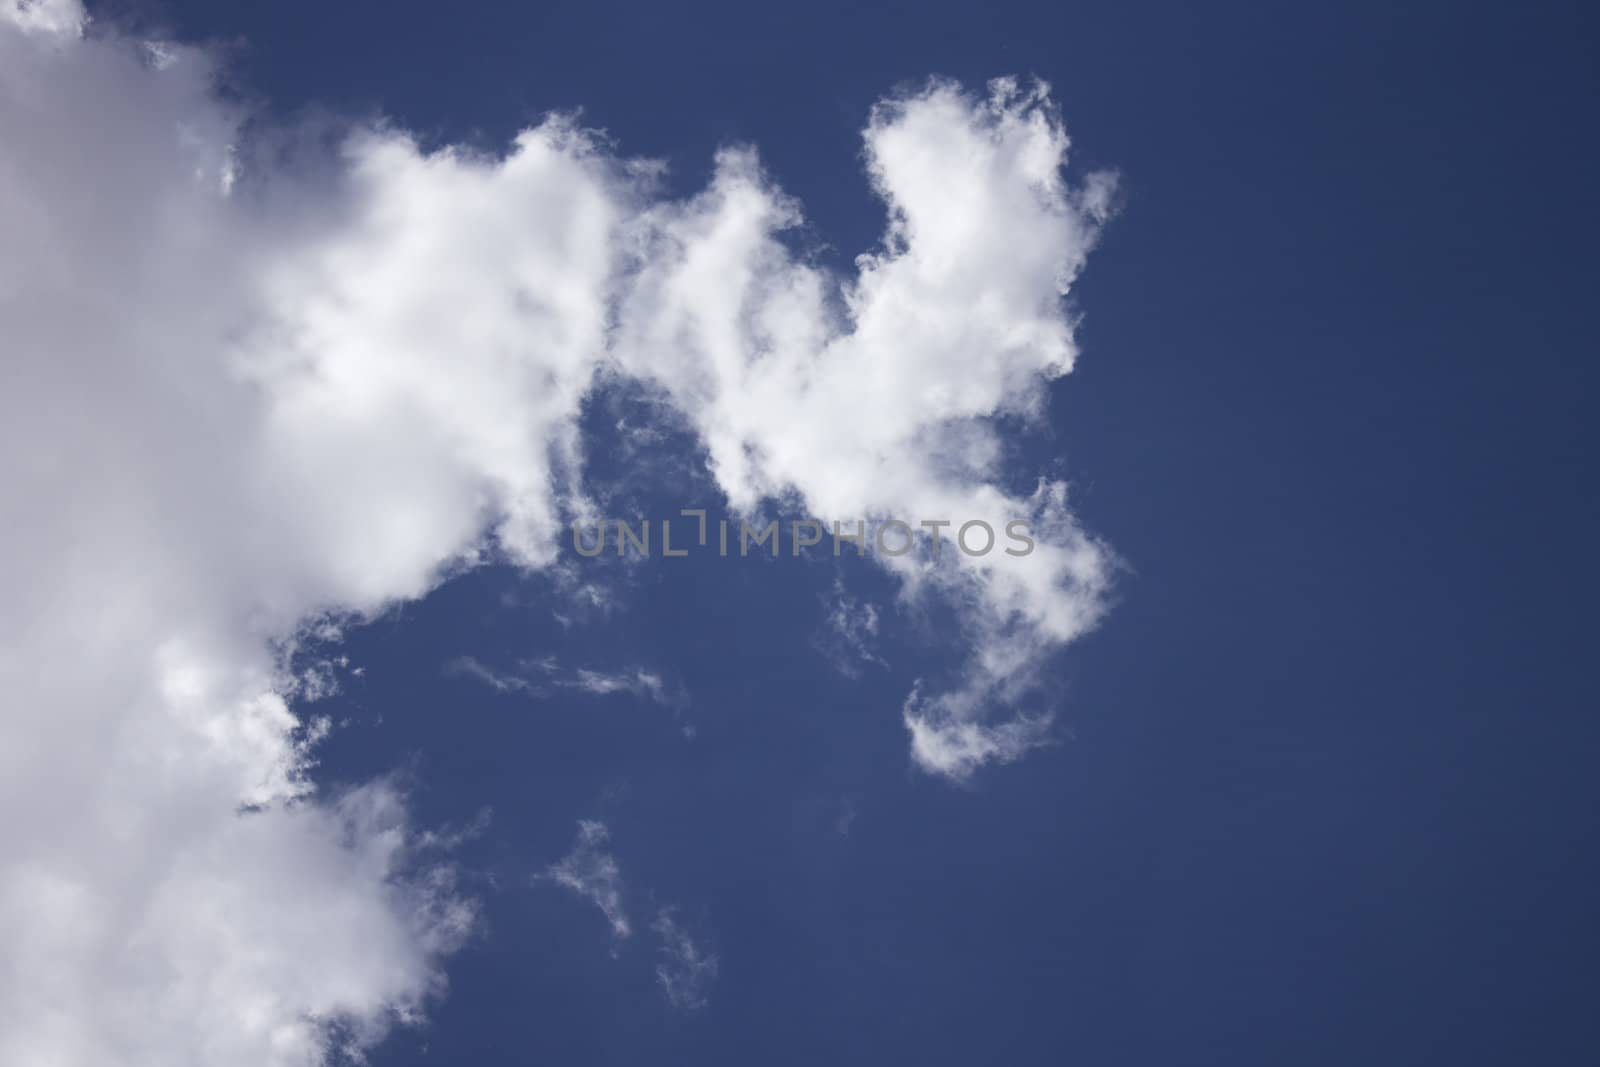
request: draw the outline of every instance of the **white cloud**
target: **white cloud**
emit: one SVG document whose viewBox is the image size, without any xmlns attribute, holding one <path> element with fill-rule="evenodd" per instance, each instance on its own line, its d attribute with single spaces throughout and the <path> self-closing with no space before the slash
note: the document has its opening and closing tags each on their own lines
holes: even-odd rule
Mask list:
<svg viewBox="0 0 1600 1067">
<path fill-rule="evenodd" d="M 548 881 L 566 888 L 601 911 L 612 932 L 612 955 L 619 955 L 622 944 L 634 934 L 625 901 L 625 889 L 619 863 L 609 849 L 610 837 L 607 826 L 599 820 L 579 820 L 577 837 L 570 853 L 535 876 L 535 882 Z M 668 1002 L 678 1010 L 695 1011 L 706 1006 L 709 986 L 715 981 L 719 967 L 719 958 L 703 949 L 675 919 L 672 907 L 660 907 L 651 927 L 657 938 L 660 959 L 655 970 L 658 985 Z"/>
<path fill-rule="evenodd" d="M 353 129 L 333 158 L 293 131 L 254 124 L 215 94 L 206 53 L 120 38 L 65 0 L 0 1 L 0 451 L 0 692 L 5 693 L 0 806 L 13 816 L 0 831 L 0 1063 L 316 1065 L 338 1041 L 368 1044 L 440 988 L 442 957 L 461 939 L 470 915 L 438 860 L 420 856 L 396 788 L 379 782 L 340 798 L 315 796 L 306 780 L 308 729 L 291 713 L 284 655 L 313 619 L 367 617 L 495 551 L 531 567 L 553 559 L 563 517 L 583 510 L 577 410 L 599 368 L 654 382 L 705 440 L 721 486 L 741 509 L 786 492 L 822 516 L 1034 517 L 1040 549 L 1028 557 L 893 563 L 909 593 L 958 597 L 969 620 L 973 659 L 961 685 L 908 700 L 904 713 L 920 764 L 957 779 L 1040 741 L 1044 718 L 996 722 L 1025 694 L 1043 656 L 1092 627 L 1102 612 L 1109 558 L 1073 521 L 1059 483 L 1019 500 L 1000 490 L 992 414 L 1036 414 L 1044 381 L 1069 369 L 1076 352 L 1060 300 L 1104 218 L 1107 184 L 1063 185 L 1064 136 L 1044 96 L 1002 82 L 983 100 L 941 84 L 879 107 L 865 131 L 871 178 L 892 209 L 888 241 L 843 283 L 792 254 L 779 236 L 799 215 L 744 149 L 722 153 L 711 189 L 684 204 L 654 199 L 650 167 L 630 164 L 561 118 L 524 132 L 501 159 L 422 150 L 395 129 Z"/>
<path fill-rule="evenodd" d="M 928 770 L 962 779 L 985 761 L 1013 759 L 1027 748 L 1034 719 L 992 724 L 991 717 L 1025 695 L 1044 656 L 1094 627 L 1103 612 L 1113 564 L 1107 550 L 1082 531 L 1066 507 L 1066 485 L 1043 482 L 1029 498 L 1012 497 L 998 486 L 1000 453 L 992 415 L 1038 416 L 1045 382 L 1069 371 L 1077 355 L 1062 297 L 1081 267 L 1109 210 L 1111 179 L 1099 174 L 1075 190 L 1060 177 L 1068 141 L 1043 92 L 1000 80 L 981 101 L 939 82 L 917 95 L 879 105 L 865 133 L 869 171 L 892 219 L 883 250 L 858 259 L 858 276 L 842 284 L 791 254 L 778 235 L 799 221 L 798 207 L 775 188 L 749 150 L 724 151 L 710 189 L 688 203 L 660 205 L 638 226 L 637 280 L 625 300 L 616 352 L 627 370 L 658 385 L 685 411 L 709 449 L 715 474 L 736 509 L 755 509 L 763 499 L 794 491 L 825 524 L 869 517 L 987 522 L 998 531 L 1014 518 L 1028 518 L 1039 533 L 1037 549 L 1027 556 L 942 554 L 942 562 L 887 557 L 911 594 L 933 590 L 959 600 L 974 650 L 964 682 L 954 689 L 909 701 L 904 712 L 917 761 Z"/>
<path fill-rule="evenodd" d="M 623 693 L 669 705 L 682 704 L 682 695 L 668 690 L 659 674 L 642 668 L 631 668 L 614 672 L 579 669 L 569 683 L 572 687 L 594 695 L 607 695 L 615 693 Z"/>
<path fill-rule="evenodd" d="M 476 680 L 500 693 L 520 692 L 538 694 L 538 690 L 529 679 L 516 674 L 496 670 L 475 657 L 462 655 L 446 664 L 446 673 Z"/>
<path fill-rule="evenodd" d="M 82 31 L 87 22 L 87 16 L 78 0 L 15 0 L 4 6 L 0 6 L 0 22 L 9 22 L 18 29 L 48 37 L 76 38 Z"/>
<path fill-rule="evenodd" d="M 0 768 L 0 940 L 0 1063 L 67 1065 L 317 1064 L 342 1041 L 364 1045 L 417 1011 L 442 982 L 438 961 L 463 935 L 472 914 L 435 861 L 420 855 L 396 788 L 376 782 L 341 798 L 311 796 L 305 778 L 308 731 L 288 710 L 281 649 L 326 606 L 365 608 L 425 585 L 425 574 L 457 548 L 437 541 L 405 561 L 414 571 L 369 577 L 346 566 L 376 515 L 341 501 L 345 546 L 329 557 L 313 528 L 331 517 L 301 495 L 321 479 L 307 466 L 275 489 L 266 472 L 286 469 L 259 392 L 230 373 L 227 340 L 259 317 L 249 279 L 275 257 L 267 231 L 222 193 L 235 123 L 211 97 L 205 57 L 185 52 L 159 72 L 134 44 L 77 33 L 69 5 L 7 6 L 0 27 L 0 216 L 0 452 L 0 687 L 5 706 Z"/>
<path fill-rule="evenodd" d="M 580 820 L 578 835 L 572 850 L 568 855 L 548 868 L 542 876 L 572 891 L 599 908 L 605 917 L 615 938 L 620 941 L 631 936 L 632 930 L 623 902 L 623 886 L 619 865 L 607 848 L 610 833 L 604 823 L 596 820 Z"/>
<path fill-rule="evenodd" d="M 476 680 L 500 693 L 520 693 L 536 697 L 549 695 L 549 689 L 574 691 L 596 696 L 625 694 L 677 709 L 687 705 L 687 697 L 678 689 L 668 686 L 657 672 L 637 666 L 608 671 L 585 668 L 568 669 L 562 666 L 552 657 L 522 661 L 518 671 L 499 670 L 472 656 L 460 656 L 446 664 L 447 673 Z M 543 680 L 537 683 L 530 673 Z"/>
<path fill-rule="evenodd" d="M 717 979 L 719 959 L 696 943 L 675 920 L 670 908 L 662 908 L 652 926 L 660 940 L 661 961 L 656 968 L 656 977 L 663 994 L 673 1007 L 686 1011 L 695 1011 L 707 1006 L 709 986 Z"/>
<path fill-rule="evenodd" d="M 830 596 L 822 598 L 828 610 L 825 620 L 825 629 L 814 638 L 813 644 L 835 669 L 847 677 L 858 678 L 866 666 L 887 667 L 887 663 L 875 650 L 881 623 L 878 605 L 854 597 L 847 592 L 841 580 L 836 579 Z"/>
</svg>

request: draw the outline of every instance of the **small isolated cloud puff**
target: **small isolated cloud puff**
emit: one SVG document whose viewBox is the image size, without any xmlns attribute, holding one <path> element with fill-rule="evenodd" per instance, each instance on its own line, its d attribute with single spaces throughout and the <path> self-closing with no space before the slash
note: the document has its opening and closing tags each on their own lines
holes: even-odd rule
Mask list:
<svg viewBox="0 0 1600 1067">
<path fill-rule="evenodd" d="M 1069 370 L 1076 354 L 1061 300 L 1106 217 L 1107 179 L 1072 188 L 1060 177 L 1068 141 L 1043 91 L 1000 81 L 981 99 L 941 82 L 876 108 L 864 132 L 870 178 L 891 212 L 885 243 L 842 280 L 793 256 L 781 236 L 800 216 L 747 149 L 722 152 L 708 190 L 682 203 L 656 200 L 644 168 L 559 117 L 522 133 L 501 159 L 450 149 L 428 154 L 393 128 L 354 128 L 331 157 L 312 138 L 254 123 L 214 91 L 210 56 L 91 25 L 73 0 L 0 1 L 0 450 L 0 692 L 5 693 L 0 808 L 33 813 L 0 827 L 0 1063 L 309 1066 L 421 1011 L 472 914 L 438 861 L 423 858 L 396 788 L 377 782 L 337 799 L 316 795 L 307 781 L 308 729 L 293 712 L 282 653 L 313 620 L 374 614 L 494 552 L 533 568 L 552 561 L 564 518 L 584 509 L 579 404 L 601 370 L 633 376 L 676 405 L 707 446 L 717 481 L 737 509 L 796 494 L 819 517 L 1033 518 L 1040 546 L 1027 558 L 888 562 L 907 588 L 957 598 L 968 624 L 972 662 L 953 688 L 916 690 L 902 709 L 919 765 L 955 779 L 1042 741 L 1043 717 L 1005 721 L 1047 656 L 1100 619 L 1111 569 L 1107 551 L 1079 528 L 1057 483 L 1018 499 L 1000 489 L 991 415 L 1035 415 L 1046 381 Z M 565 878 L 612 900 L 601 846 L 583 831 Z"/>
</svg>

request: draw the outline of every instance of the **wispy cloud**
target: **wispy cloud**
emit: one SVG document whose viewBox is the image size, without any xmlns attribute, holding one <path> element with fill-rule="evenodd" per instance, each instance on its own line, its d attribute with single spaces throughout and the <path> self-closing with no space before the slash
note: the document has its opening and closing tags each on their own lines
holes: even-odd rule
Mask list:
<svg viewBox="0 0 1600 1067">
<path fill-rule="evenodd" d="M 446 673 L 471 679 L 480 682 L 501 693 L 539 693 L 539 689 L 526 678 L 516 674 L 497 671 L 473 656 L 460 656 L 446 664 Z"/>
<path fill-rule="evenodd" d="M 535 876 L 534 883 L 549 882 L 565 888 L 596 907 L 604 915 L 612 935 L 612 956 L 620 955 L 623 944 L 632 937 L 633 929 L 627 910 L 625 886 L 619 862 L 610 850 L 610 835 L 607 826 L 599 820 L 579 820 L 577 837 L 570 853 Z M 673 1007 L 685 1011 L 697 1011 L 707 1005 L 709 989 L 718 975 L 719 958 L 708 950 L 677 920 L 675 908 L 659 907 L 650 928 L 656 937 L 658 958 L 654 973 L 662 994 Z"/>
<path fill-rule="evenodd" d="M 595 695 L 603 695 L 621 692 L 648 699 L 666 705 L 673 705 L 681 702 L 682 696 L 669 691 L 658 674 L 638 668 L 611 673 L 580 668 L 570 681 L 558 681 L 558 683 Z"/>
<path fill-rule="evenodd" d="M 515 671 L 495 668 L 472 656 L 462 656 L 447 662 L 445 669 L 447 674 L 467 678 L 483 684 L 500 693 L 519 693 L 534 697 L 551 695 L 558 691 L 576 692 L 596 696 L 625 694 L 676 709 L 682 709 L 688 705 L 687 695 L 680 689 L 668 685 L 658 672 L 639 667 L 629 667 L 610 671 L 587 668 L 565 668 L 552 657 L 521 661 Z"/>
<path fill-rule="evenodd" d="M 614 937 L 620 941 L 631 936 L 632 930 L 624 905 L 622 876 L 616 859 L 608 850 L 609 832 L 605 824 L 597 820 L 579 820 L 577 838 L 571 852 L 561 860 L 547 868 L 540 877 L 565 887 L 596 906 L 604 915 Z"/>
<path fill-rule="evenodd" d="M 866 667 L 886 668 L 888 664 L 876 651 L 880 627 L 880 611 L 875 604 L 855 597 L 846 591 L 842 581 L 836 579 L 830 596 L 822 598 L 827 611 L 822 630 L 813 638 L 813 645 L 839 673 L 851 678 L 858 678 Z"/>
<path fill-rule="evenodd" d="M 719 970 L 719 959 L 694 941 L 676 920 L 671 909 L 664 908 L 659 911 L 653 927 L 660 940 L 659 952 L 662 958 L 656 968 L 657 982 L 668 1002 L 680 1010 L 695 1011 L 705 1007 L 708 1002 L 709 988 L 716 978 Z"/>
</svg>

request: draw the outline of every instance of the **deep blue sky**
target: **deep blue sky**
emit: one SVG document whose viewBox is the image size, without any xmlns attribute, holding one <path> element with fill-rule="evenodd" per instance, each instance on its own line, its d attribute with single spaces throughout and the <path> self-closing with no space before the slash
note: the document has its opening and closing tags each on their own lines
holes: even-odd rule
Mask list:
<svg viewBox="0 0 1600 1067">
<path fill-rule="evenodd" d="M 451 964 L 451 990 L 424 1029 L 396 1034 L 375 1064 L 1119 1064 L 1584 1063 L 1595 1056 L 1597 810 L 1593 777 L 1600 737 L 1590 658 L 1598 523 L 1592 479 L 1596 15 L 1577 4 L 1200 5 L 1196 4 L 796 5 L 233 3 L 193 0 L 162 8 L 179 37 L 234 42 L 236 84 L 283 110 L 379 111 L 433 139 L 495 145 L 548 109 L 580 106 L 629 153 L 669 159 L 681 189 L 696 189 L 718 143 L 752 141 L 841 263 L 874 243 L 883 217 L 860 172 L 858 131 L 873 100 L 908 79 L 1036 74 L 1053 83 L 1082 165 L 1119 168 L 1126 204 L 1076 291 L 1084 359 L 1054 390 L 1050 432 L 1027 439 L 1018 470 L 1069 476 L 1081 517 L 1131 563 L 1109 622 L 1058 663 L 1064 743 L 956 789 L 912 770 L 897 709 L 911 681 L 945 653 L 938 632 L 890 618 L 882 668 L 844 678 L 811 646 L 834 578 L 882 604 L 892 591 L 871 569 L 691 562 L 634 571 L 618 614 L 563 630 L 548 581 L 488 568 L 352 635 L 348 652 L 367 674 L 328 709 L 351 720 L 328 744 L 320 773 L 330 784 L 405 767 L 423 822 L 494 818 L 461 857 L 486 900 L 486 934 Z M 529 877 L 568 850 L 577 817 L 605 818 L 640 921 L 667 903 L 722 959 L 705 1011 L 676 1014 L 655 993 L 649 939 L 613 948 L 598 911 Z M 630 698 L 502 696 L 444 670 L 465 653 L 498 665 L 548 655 L 578 666 L 652 665 L 689 696 L 679 713 Z M 664 501 L 710 490 L 669 463 L 648 490 Z M 629 469 L 594 419 L 595 477 Z"/>
</svg>

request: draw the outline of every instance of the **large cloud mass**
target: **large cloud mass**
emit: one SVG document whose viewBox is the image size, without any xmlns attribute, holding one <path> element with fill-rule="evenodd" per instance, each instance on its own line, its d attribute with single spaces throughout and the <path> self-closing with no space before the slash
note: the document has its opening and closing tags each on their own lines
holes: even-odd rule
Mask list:
<svg viewBox="0 0 1600 1067">
<path fill-rule="evenodd" d="M 1075 349 L 1061 299 L 1105 218 L 1110 183 L 1063 184 L 1066 138 L 1043 92 L 1000 81 L 981 99 L 942 83 L 879 105 L 864 132 L 871 179 L 891 211 L 885 244 L 842 281 L 794 256 L 780 237 L 800 216 L 747 150 L 725 151 L 708 190 L 684 203 L 654 197 L 651 167 L 619 159 L 589 134 L 558 118 L 523 133 L 502 159 L 422 150 L 393 129 L 351 129 L 331 159 L 286 131 L 243 136 L 245 117 L 218 100 L 207 54 L 95 31 L 71 2 L 0 0 L 0 530 L 0 690 L 4 695 L 0 849 L 0 1062 L 36 1065 L 319 1064 L 337 1044 L 367 1045 L 438 988 L 440 962 L 471 925 L 471 910 L 407 826 L 402 796 L 381 781 L 336 798 L 312 795 L 305 776 L 312 731 L 292 713 L 283 651 L 314 621 L 416 597 L 490 546 L 529 568 L 553 559 L 563 522 L 583 508 L 577 412 L 599 369 L 616 370 L 660 388 L 698 431 L 733 508 L 790 496 L 823 520 L 884 516 L 1034 519 L 1040 547 L 1032 556 L 888 560 L 908 589 L 957 598 L 968 622 L 972 660 L 956 685 L 912 694 L 903 711 L 920 765 L 958 779 L 1040 742 L 1046 719 L 1011 715 L 1044 655 L 1088 630 L 1102 611 L 1108 557 L 1073 521 L 1059 483 L 1016 498 L 999 487 L 994 414 L 1034 414 L 1045 381 L 1070 369 Z"/>
</svg>

